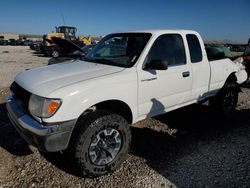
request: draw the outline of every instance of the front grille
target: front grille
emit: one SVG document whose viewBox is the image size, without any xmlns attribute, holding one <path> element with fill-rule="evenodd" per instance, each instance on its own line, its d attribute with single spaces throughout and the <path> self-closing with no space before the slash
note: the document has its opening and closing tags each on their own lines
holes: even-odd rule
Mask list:
<svg viewBox="0 0 250 188">
<path fill-rule="evenodd" d="M 19 99 L 23 104 L 24 109 L 28 111 L 28 107 L 29 101 L 31 94 L 31 93 L 24 89 L 15 82 L 14 81 L 11 85 L 10 89 L 11 91 L 15 96 L 15 98 Z"/>
</svg>

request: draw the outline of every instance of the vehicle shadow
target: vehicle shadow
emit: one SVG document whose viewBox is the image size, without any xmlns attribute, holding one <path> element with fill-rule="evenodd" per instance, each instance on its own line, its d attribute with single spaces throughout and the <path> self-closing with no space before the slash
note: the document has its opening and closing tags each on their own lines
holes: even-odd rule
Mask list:
<svg viewBox="0 0 250 188">
<path fill-rule="evenodd" d="M 28 145 L 18 133 L 13 126 L 10 121 L 8 117 L 6 107 L 6 103 L 2 103 L 4 104 L 0 104 L 0 110 L 1 114 L 0 119 L 0 147 L 1 147 L 13 155 L 20 156 L 25 156 L 31 154 L 32 152 L 28 146 Z"/>
<path fill-rule="evenodd" d="M 241 86 L 244 88 L 250 88 L 250 80 L 249 80 Z"/>
<path fill-rule="evenodd" d="M 239 128 L 247 128 L 250 134 L 250 119 L 248 118 L 250 114 L 250 110 L 245 110 L 237 111 L 235 115 L 229 120 L 215 115 L 211 112 L 208 106 L 204 105 L 192 105 L 187 107 L 155 117 L 145 121 L 142 121 L 131 127 L 132 141 L 130 154 L 136 156 L 146 159 L 146 164 L 176 185 L 181 187 L 189 185 L 190 181 L 189 175 L 193 177 L 190 186 L 197 185 L 197 181 L 201 181 L 201 185 L 207 184 L 213 186 L 215 185 L 205 182 L 208 180 L 200 180 L 201 176 L 197 175 L 201 171 L 198 169 L 196 173 L 190 174 L 190 169 L 197 170 L 197 163 L 204 163 L 207 171 L 216 171 L 216 167 L 208 165 L 214 163 L 224 174 L 228 173 L 228 166 L 222 166 L 216 162 L 218 161 L 214 153 L 225 152 L 228 158 L 236 158 L 233 160 L 238 160 L 230 150 L 217 149 L 220 147 L 233 148 L 230 142 L 219 141 L 238 131 Z M 58 168 L 70 174 L 81 177 L 72 167 L 69 162 L 65 153 L 56 152 L 58 153 L 40 153 L 44 158 Z M 212 143 L 216 143 L 218 147 L 213 147 L 203 156 L 200 152 L 204 143 L 205 148 L 214 144 Z M 192 161 L 186 161 L 184 166 L 182 159 L 198 155 L 198 158 L 194 157 Z M 243 170 L 249 171 L 247 164 Z M 250 162 L 250 151 L 244 151 L 249 152 L 248 159 Z M 151 121 L 150 127 L 146 121 Z M 209 177 L 213 180 L 217 177 Z M 247 145 L 249 143 L 243 143 Z"/>
<path fill-rule="evenodd" d="M 192 105 L 151 119 L 153 123 L 152 127 L 143 127 L 144 121 L 140 122 L 138 127 L 132 127 L 132 149 L 131 154 L 144 158 L 149 166 L 167 179 L 172 182 L 178 187 L 197 187 L 206 185 L 214 187 L 218 184 L 223 186 L 232 187 L 229 182 L 232 181 L 238 186 L 241 182 L 234 177 L 230 181 L 219 177 L 230 177 L 231 173 L 239 174 L 243 172 L 249 172 L 250 168 L 248 164 L 250 160 L 250 150 L 248 146 L 249 141 L 250 127 L 250 109 L 238 111 L 230 119 L 226 119 L 212 113 L 207 105 Z M 239 168 L 234 166 L 240 160 L 243 160 L 244 165 Z M 245 158 L 241 159 L 238 153 L 244 153 Z M 239 146 L 247 148 L 245 149 L 239 149 Z M 161 127 L 155 127 L 156 124 Z M 248 139 L 242 139 L 242 137 Z"/>
<path fill-rule="evenodd" d="M 43 152 L 39 151 L 40 154 L 49 162 L 57 168 L 67 173 L 75 176 L 83 178 L 82 177 L 82 175 L 77 171 L 73 167 L 73 165 L 69 159 L 67 153 L 65 151 L 59 152 L 49 152 L 51 153 Z"/>
</svg>

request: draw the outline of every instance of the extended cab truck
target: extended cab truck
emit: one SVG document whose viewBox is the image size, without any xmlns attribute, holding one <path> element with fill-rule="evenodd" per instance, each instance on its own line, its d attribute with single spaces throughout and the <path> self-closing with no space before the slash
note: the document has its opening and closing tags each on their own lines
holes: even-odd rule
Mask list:
<svg viewBox="0 0 250 188">
<path fill-rule="evenodd" d="M 244 67 L 240 62 L 233 62 L 229 59 L 222 59 L 209 62 L 202 39 L 197 32 L 185 30 L 155 30 L 153 31 L 146 31 L 110 34 L 101 40 L 86 57 L 84 61 L 78 60 L 72 63 L 64 63 L 28 70 L 17 75 L 11 89 L 13 94 L 9 98 L 7 105 L 9 117 L 15 127 L 27 142 L 36 146 L 42 151 L 53 152 L 64 150 L 68 153 L 76 168 L 83 175 L 92 176 L 99 176 L 115 170 L 124 160 L 128 151 L 131 139 L 131 135 L 129 125 L 146 118 L 151 117 L 195 103 L 203 102 L 209 98 L 211 106 L 223 114 L 228 115 L 233 112 L 237 104 L 239 85 L 245 81 L 247 77 Z"/>
</svg>

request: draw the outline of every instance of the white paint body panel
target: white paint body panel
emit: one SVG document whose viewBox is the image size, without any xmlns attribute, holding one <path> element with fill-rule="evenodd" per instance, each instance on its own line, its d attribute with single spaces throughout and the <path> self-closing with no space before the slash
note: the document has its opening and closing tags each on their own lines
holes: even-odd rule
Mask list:
<svg viewBox="0 0 250 188">
<path fill-rule="evenodd" d="M 196 102 L 202 99 L 215 94 L 218 90 L 222 88 L 226 80 L 231 73 L 235 72 L 239 84 L 246 80 L 246 73 L 242 66 L 226 59 L 210 62 L 208 62 L 204 45 L 200 36 L 197 32 L 185 30 L 151 30 L 153 31 L 142 31 L 148 33 L 152 33 L 152 36 L 142 53 L 136 64 L 131 68 L 124 68 L 85 62 L 81 61 L 70 63 L 59 64 L 41 68 L 36 68 L 17 75 L 16 82 L 25 89 L 37 95 L 49 98 L 59 98 L 63 101 L 61 107 L 52 117 L 42 120 L 46 122 L 57 122 L 77 119 L 85 110 L 98 103 L 109 100 L 118 100 L 127 104 L 132 112 L 134 123 L 144 118 L 153 116 L 185 106 Z M 178 33 L 183 37 L 187 61 L 186 65 L 171 67 L 163 71 L 146 71 L 142 70 L 144 61 L 150 49 L 156 38 L 163 34 L 169 33 Z M 186 34 L 194 34 L 198 37 L 201 44 L 203 56 L 202 62 L 193 64 L 190 61 L 189 51 L 185 37 Z M 184 78 L 182 77 L 182 73 L 189 70 L 191 76 Z M 153 80 L 147 81 L 149 79 Z"/>
<path fill-rule="evenodd" d="M 182 78 L 182 72 L 191 71 L 191 67 L 188 63 L 184 66 L 180 66 L 170 67 L 166 70 L 156 70 L 148 71 L 138 70 L 138 116 L 148 116 L 150 117 L 172 107 L 189 101 L 191 97 L 192 81 L 191 77 Z M 149 79 L 154 79 L 152 81 Z"/>
<path fill-rule="evenodd" d="M 40 96 L 47 97 L 52 92 L 57 90 L 61 88 L 66 88 L 66 87 L 78 82 L 82 82 L 90 79 L 97 78 L 110 74 L 124 70 L 124 68 L 118 67 L 86 62 L 82 61 L 76 61 L 71 63 L 64 63 L 41 67 L 36 68 L 20 73 L 16 77 L 16 82 L 30 92 Z"/>
</svg>

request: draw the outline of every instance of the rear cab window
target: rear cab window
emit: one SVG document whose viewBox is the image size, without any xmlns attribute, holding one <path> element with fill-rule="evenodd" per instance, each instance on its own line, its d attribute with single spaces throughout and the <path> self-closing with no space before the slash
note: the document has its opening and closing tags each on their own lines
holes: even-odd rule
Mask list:
<svg viewBox="0 0 250 188">
<path fill-rule="evenodd" d="M 191 62 L 193 63 L 197 63 L 202 62 L 203 56 L 202 57 L 202 52 L 199 40 L 197 36 L 193 34 L 187 34 L 186 37 L 189 49 Z"/>
</svg>

